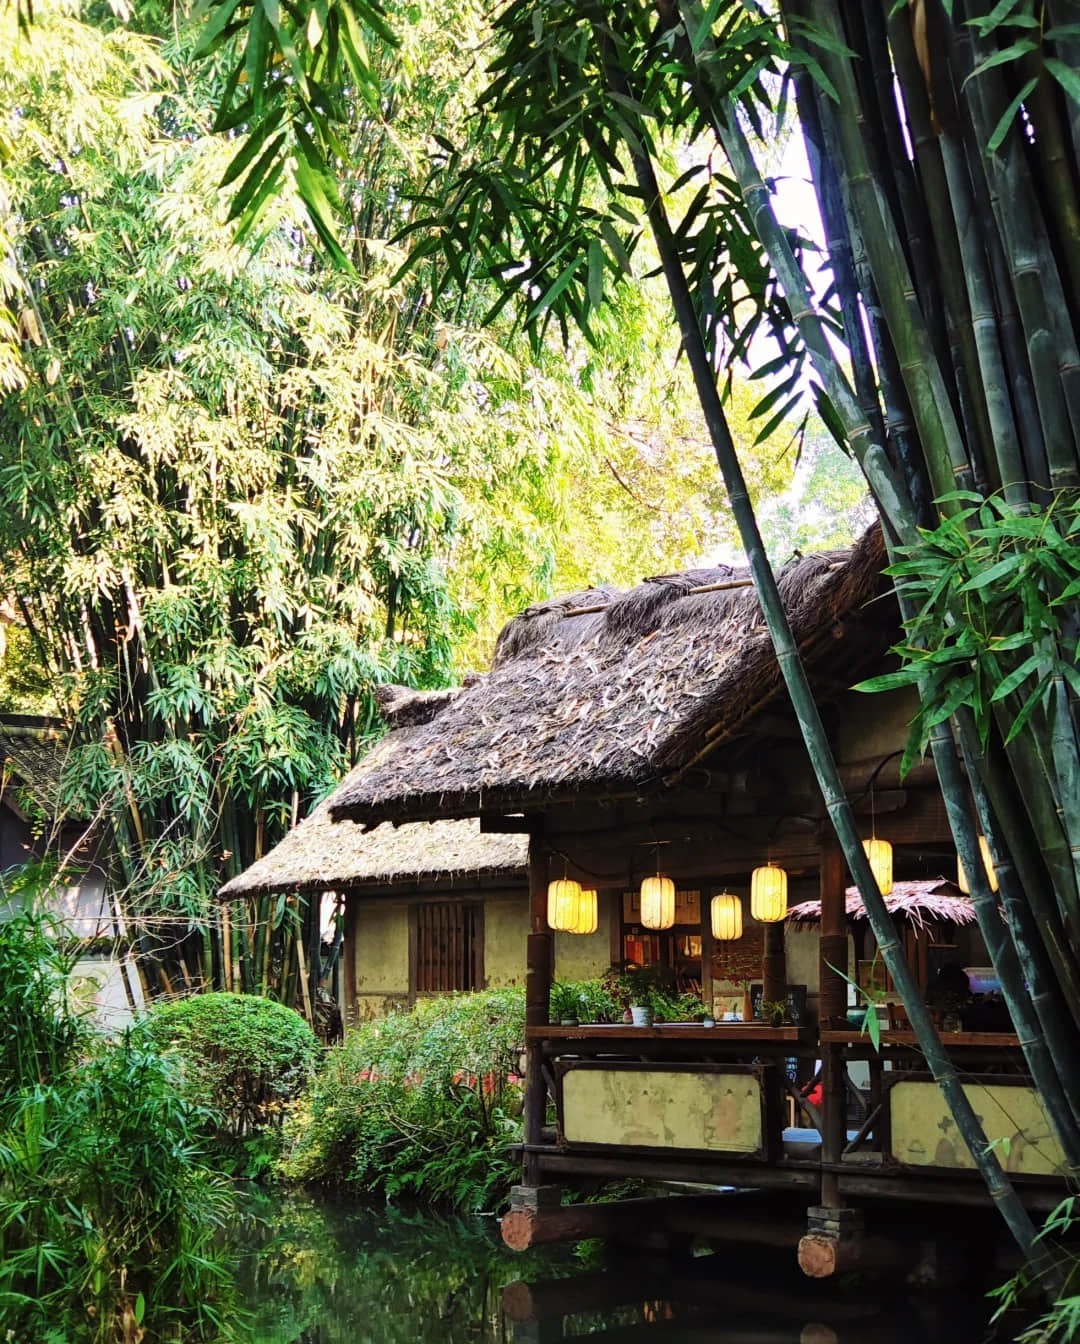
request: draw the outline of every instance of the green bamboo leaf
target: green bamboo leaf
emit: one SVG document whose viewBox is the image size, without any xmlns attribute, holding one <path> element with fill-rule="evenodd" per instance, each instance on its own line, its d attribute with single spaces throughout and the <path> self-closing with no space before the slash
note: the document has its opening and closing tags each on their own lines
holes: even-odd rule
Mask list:
<svg viewBox="0 0 1080 1344">
<path fill-rule="evenodd" d="M 1049 682 L 1035 688 L 1019 712 L 1010 728 L 1005 740 L 1005 745 L 1009 745 L 1021 732 L 1035 710 L 1049 691 Z"/>
<path fill-rule="evenodd" d="M 239 151 L 230 162 L 220 182 L 221 187 L 228 186 L 242 174 L 265 143 L 269 134 L 280 123 L 284 110 L 280 107 L 275 109 L 257 126 L 250 131 Z"/>
<path fill-rule="evenodd" d="M 1006 48 L 996 51 L 977 65 L 968 76 L 965 83 L 990 69 L 1015 61 L 1027 54 L 1038 49 L 1038 44 L 1034 39 L 1024 38 Z"/>
<path fill-rule="evenodd" d="M 1044 62 L 1045 68 L 1057 81 L 1069 97 L 1075 102 L 1080 102 L 1080 72 L 1055 57 L 1045 57 Z"/>
<path fill-rule="evenodd" d="M 1002 700 L 1014 691 L 1035 671 L 1041 666 L 1042 658 L 1038 653 L 1031 655 L 1003 679 L 994 691 L 991 697 L 991 703 Z"/>
<path fill-rule="evenodd" d="M 286 138 L 284 132 L 274 139 L 251 169 L 234 199 L 228 216 L 229 220 L 239 219 L 244 216 L 260 185 L 266 178 Z M 248 230 L 254 219 L 248 219 Z M 280 159 L 277 166 L 279 171 L 282 165 Z"/>
<path fill-rule="evenodd" d="M 197 58 L 209 54 L 223 38 L 224 30 L 233 18 L 241 0 L 218 0 L 218 7 L 212 18 L 210 18 L 195 48 L 193 55 Z"/>
<path fill-rule="evenodd" d="M 604 290 L 604 255 L 602 245 L 595 239 L 589 243 L 587 256 L 588 264 L 587 291 L 589 302 L 593 308 L 599 308 L 603 300 Z"/>
<path fill-rule="evenodd" d="M 857 683 L 852 689 L 862 692 L 874 693 L 894 690 L 914 684 L 918 679 L 918 673 L 909 668 L 901 671 L 881 675 Z"/>
<path fill-rule="evenodd" d="M 989 14 L 967 20 L 968 24 L 977 28 L 980 36 L 987 37 L 1014 11 L 1021 0 L 999 0 Z"/>
<path fill-rule="evenodd" d="M 959 587 L 961 592 L 977 591 L 997 582 L 1001 579 L 1017 570 L 1023 563 L 1023 557 L 1016 555 L 1011 555 L 979 573 Z"/>
<path fill-rule="evenodd" d="M 988 148 L 991 153 L 996 153 L 1005 139 L 1022 104 L 1026 101 L 1037 86 L 1037 78 L 1033 77 L 1026 82 L 1008 106 L 1000 118 L 993 131 L 988 142 Z"/>
</svg>

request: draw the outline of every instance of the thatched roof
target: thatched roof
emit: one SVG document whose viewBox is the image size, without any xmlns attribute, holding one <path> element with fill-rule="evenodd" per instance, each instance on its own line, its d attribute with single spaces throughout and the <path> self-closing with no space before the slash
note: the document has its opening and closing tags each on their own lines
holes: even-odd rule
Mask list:
<svg viewBox="0 0 1080 1344">
<path fill-rule="evenodd" d="M 889 895 L 884 898 L 887 910 L 921 929 L 928 923 L 941 922 L 963 925 L 975 923 L 976 917 L 971 899 L 961 893 L 956 884 L 941 878 L 926 881 L 896 881 Z M 789 922 L 804 923 L 821 921 L 821 900 L 809 900 L 790 908 L 787 918 Z M 865 905 L 857 887 L 848 887 L 845 894 L 846 914 L 849 920 L 867 920 Z"/>
<path fill-rule="evenodd" d="M 388 823 L 366 832 L 361 825 L 350 822 L 333 823 L 325 801 L 266 855 L 220 889 L 220 898 L 238 898 L 268 891 L 343 890 L 365 886 L 386 886 L 439 878 L 458 885 L 480 878 L 524 879 L 529 841 L 526 835 L 481 833 L 479 819 L 406 824 L 398 827 Z"/>
<path fill-rule="evenodd" d="M 331 798 L 333 817 L 372 820 L 474 815 L 489 808 L 516 810 L 550 800 L 642 792 L 689 765 L 708 743 L 721 744 L 748 731 L 752 720 L 782 691 L 780 674 L 754 589 L 745 584 L 746 572 L 722 568 L 657 577 L 623 593 L 601 588 L 532 606 L 505 626 L 490 669 L 436 708 L 405 693 L 386 717 L 395 730 L 381 741 Z M 804 659 L 813 674 L 833 676 L 833 690 L 852 684 L 881 658 L 896 629 L 894 601 L 874 601 L 889 588 L 881 576 L 884 554 L 880 531 L 874 528 L 850 551 L 819 553 L 792 562 L 778 575 L 781 594 Z"/>
<path fill-rule="evenodd" d="M 61 775 L 71 744 L 70 736 L 58 721 L 21 715 L 0 717 L 0 793 L 24 812 L 29 808 L 50 819 L 59 815 Z"/>
</svg>

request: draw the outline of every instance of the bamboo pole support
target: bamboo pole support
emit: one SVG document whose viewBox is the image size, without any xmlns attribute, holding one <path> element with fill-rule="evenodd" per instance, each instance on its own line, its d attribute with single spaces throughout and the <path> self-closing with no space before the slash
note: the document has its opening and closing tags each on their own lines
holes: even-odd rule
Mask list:
<svg viewBox="0 0 1080 1344">
<path fill-rule="evenodd" d="M 548 854 L 539 829 L 530 834 L 528 865 L 530 913 L 530 931 L 527 943 L 526 1026 L 542 1026 L 548 1024 L 552 970 L 553 941 L 547 925 Z M 539 1184 L 538 1162 L 527 1146 L 540 1144 L 546 1120 L 547 1102 L 547 1087 L 543 1072 L 542 1046 L 537 1042 L 530 1042 L 526 1050 L 524 1117 L 524 1141 L 526 1145 L 523 1179 L 526 1187 Z"/>
</svg>

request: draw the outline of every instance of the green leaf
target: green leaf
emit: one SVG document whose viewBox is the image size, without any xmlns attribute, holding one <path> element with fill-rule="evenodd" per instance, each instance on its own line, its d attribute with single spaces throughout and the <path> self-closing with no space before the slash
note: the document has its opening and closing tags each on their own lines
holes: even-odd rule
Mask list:
<svg viewBox="0 0 1080 1344">
<path fill-rule="evenodd" d="M 1023 557 L 1013 553 L 975 576 L 960 586 L 960 592 L 977 591 L 997 582 L 1001 579 L 1017 570 L 1023 563 Z"/>
<path fill-rule="evenodd" d="M 1043 660 L 1040 654 L 1031 655 L 1003 679 L 995 689 L 991 697 L 991 704 L 1000 701 L 1016 690 L 1027 678 L 1041 666 Z"/>
<path fill-rule="evenodd" d="M 1021 732 L 1035 710 L 1045 697 L 1049 690 L 1049 683 L 1045 683 L 1036 687 L 1023 706 L 1011 726 L 1005 740 L 1005 745 L 1011 743 Z"/>
<path fill-rule="evenodd" d="M 914 684 L 918 679 L 918 673 L 909 667 L 901 671 L 880 675 L 856 684 L 852 689 L 862 692 L 876 693 L 895 690 Z"/>
<path fill-rule="evenodd" d="M 1024 38 L 1006 48 L 997 50 L 977 65 L 968 76 L 965 83 L 992 68 L 1015 61 L 1027 54 L 1038 49 L 1038 44 L 1034 39 Z"/>
<path fill-rule="evenodd" d="M 589 243 L 588 252 L 588 270 L 587 289 L 589 301 L 593 308 L 599 308 L 603 300 L 604 290 L 604 254 L 601 244 L 595 239 Z"/>
<path fill-rule="evenodd" d="M 996 153 L 1005 139 L 1021 106 L 1036 88 L 1038 82 L 1037 78 L 1033 77 L 1027 81 L 1009 104 L 997 123 L 988 141 L 988 148 L 991 153 Z"/>
<path fill-rule="evenodd" d="M 1080 73 L 1073 67 L 1054 57 L 1045 57 L 1044 62 L 1045 68 L 1058 82 L 1069 97 L 1075 102 L 1080 102 Z"/>
</svg>

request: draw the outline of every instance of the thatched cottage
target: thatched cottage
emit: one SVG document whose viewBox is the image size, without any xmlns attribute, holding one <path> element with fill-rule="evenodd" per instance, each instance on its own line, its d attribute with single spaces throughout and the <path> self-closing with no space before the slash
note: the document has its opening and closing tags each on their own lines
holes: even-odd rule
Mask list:
<svg viewBox="0 0 1080 1344">
<path fill-rule="evenodd" d="M 871 1193 L 967 1200 L 982 1198 L 966 1149 L 941 1140 L 942 1104 L 899 1012 L 884 1023 L 881 1054 L 849 1017 L 848 972 L 886 1001 L 849 898 L 846 870 L 828 824 L 747 574 L 720 568 L 654 578 L 627 592 L 594 589 L 532 607 L 504 628 L 489 671 L 456 690 L 423 697 L 402 692 L 389 710 L 390 732 L 329 799 L 328 814 L 337 824 L 400 825 L 479 817 L 484 832 L 529 835 L 529 937 L 520 954 L 528 970 L 525 1186 L 534 1187 L 571 1177 L 640 1175 L 805 1190 L 808 1204 L 834 1204 Z M 929 992 L 935 971 L 986 961 L 967 903 L 941 877 L 955 872 L 955 855 L 932 765 L 922 763 L 901 780 L 898 767 L 914 702 L 904 693 L 863 695 L 853 685 L 885 667 L 899 627 L 879 533 L 873 529 L 852 550 L 797 558 L 779 574 L 780 591 L 854 808 L 868 836 L 889 841 L 909 958 Z M 715 1025 L 550 1023 L 547 998 L 552 976 L 566 978 L 549 924 L 549 885 L 562 879 L 597 893 L 595 941 L 607 936 L 614 960 L 666 962 L 716 1019 Z M 951 1022 L 950 1046 L 973 1079 L 985 1065 L 1006 1076 L 984 1090 L 981 1109 L 988 1132 L 1025 1136 L 1009 1161 L 1031 1200 L 1057 1197 L 1059 1156 L 1011 1032 L 961 1031 Z M 782 904 L 754 919 L 747 891 L 761 869 L 783 873 L 796 917 L 785 922 Z M 767 1021 L 729 1021 L 749 990 L 768 1005 Z M 645 888 L 678 895 L 660 915 L 641 908 Z M 804 1082 L 822 1075 L 822 1105 L 808 1101 Z M 711 904 L 722 895 L 728 915 L 714 925 Z"/>
</svg>

